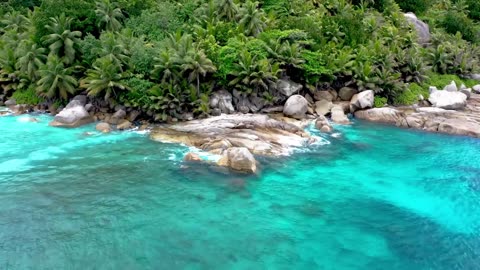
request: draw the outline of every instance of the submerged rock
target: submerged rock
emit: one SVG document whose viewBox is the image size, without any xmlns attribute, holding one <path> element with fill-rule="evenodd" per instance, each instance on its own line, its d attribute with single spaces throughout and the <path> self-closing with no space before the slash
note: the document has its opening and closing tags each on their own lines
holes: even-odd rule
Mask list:
<svg viewBox="0 0 480 270">
<path fill-rule="evenodd" d="M 256 173 L 257 169 L 256 160 L 252 154 L 247 148 L 243 147 L 234 147 L 228 149 L 217 163 L 220 166 L 227 167 L 233 170 L 246 173 Z"/>
<path fill-rule="evenodd" d="M 104 133 L 109 133 L 111 131 L 111 127 L 110 124 L 103 122 L 96 124 L 96 130 L 101 132 Z"/>
<path fill-rule="evenodd" d="M 89 114 L 85 109 L 81 102 L 77 100 L 72 100 L 65 108 L 56 115 L 54 119 L 49 125 L 56 127 L 65 127 L 72 128 L 91 123 L 94 121 L 93 117 L 89 115 Z"/>
<path fill-rule="evenodd" d="M 327 133 L 328 133 L 332 132 L 332 128 L 328 120 L 325 116 L 321 115 L 322 116 L 319 116 L 315 122 L 315 124 L 316 128 L 322 132 Z"/>
<path fill-rule="evenodd" d="M 202 161 L 201 157 L 198 154 L 190 152 L 188 153 L 184 156 L 184 161 L 189 162 L 198 162 Z"/>
<path fill-rule="evenodd" d="M 287 101 L 284 106 L 284 107 L 283 111 L 284 115 L 292 117 L 296 119 L 301 119 L 305 118 L 305 116 L 308 110 L 308 102 L 303 96 L 299 95 L 292 95 Z"/>
</svg>

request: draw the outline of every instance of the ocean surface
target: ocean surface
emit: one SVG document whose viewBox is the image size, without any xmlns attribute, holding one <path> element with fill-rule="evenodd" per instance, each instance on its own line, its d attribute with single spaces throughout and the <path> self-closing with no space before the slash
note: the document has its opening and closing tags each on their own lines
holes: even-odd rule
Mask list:
<svg viewBox="0 0 480 270">
<path fill-rule="evenodd" d="M 150 141 L 147 134 L 132 131 L 107 134 L 96 133 L 93 125 L 71 130 L 48 127 L 49 116 L 38 115 L 39 122 L 28 122 L 28 116 L 0 116 L 0 269 L 280 269 L 371 270 L 436 269 L 455 270 L 480 269 L 480 140 L 405 130 L 362 122 L 347 127 L 337 127 L 334 135 L 320 135 L 329 143 L 298 150 L 293 155 L 276 159 L 262 158 L 259 176 L 232 174 L 214 167 L 182 163 L 183 155 L 189 151 L 187 147 Z"/>
</svg>

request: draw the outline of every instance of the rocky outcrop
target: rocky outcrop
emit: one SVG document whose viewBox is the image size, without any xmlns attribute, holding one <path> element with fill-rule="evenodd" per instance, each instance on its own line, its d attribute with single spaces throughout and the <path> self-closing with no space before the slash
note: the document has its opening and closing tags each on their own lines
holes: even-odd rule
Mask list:
<svg viewBox="0 0 480 270">
<path fill-rule="evenodd" d="M 333 106 L 333 103 L 330 101 L 324 100 L 319 101 L 315 102 L 315 111 L 319 116 L 323 116 L 328 114 L 330 113 Z"/>
<path fill-rule="evenodd" d="M 308 102 L 303 96 L 299 95 L 292 95 L 287 101 L 284 106 L 283 112 L 285 116 L 288 116 L 297 119 L 301 119 L 305 118 L 305 116 L 308 110 Z"/>
<path fill-rule="evenodd" d="M 50 122 L 50 126 L 59 127 L 63 127 L 72 128 L 91 123 L 94 121 L 93 117 L 87 112 L 82 104 L 80 100 L 72 100 L 64 109 L 57 114 L 52 122 Z"/>
<path fill-rule="evenodd" d="M 463 109 L 466 105 L 467 99 L 467 95 L 461 92 L 456 91 L 452 91 L 453 87 L 452 85 L 448 85 L 445 90 L 437 90 L 431 87 L 430 97 L 429 95 L 428 101 L 435 107 L 445 109 L 455 109 L 453 110 Z"/>
<path fill-rule="evenodd" d="M 385 123 L 407 128 L 411 128 L 423 130 L 431 132 L 436 132 L 456 135 L 460 135 L 476 137 L 480 137 L 480 95 L 476 94 L 472 94 L 471 98 L 467 103 L 463 111 L 449 110 L 434 107 L 408 108 L 377 108 L 355 112 L 355 117 L 361 119 L 377 122 Z M 459 93 L 457 92 L 441 91 L 448 93 Z"/>
<path fill-rule="evenodd" d="M 278 92 L 287 97 L 289 97 L 293 95 L 294 94 L 298 94 L 303 87 L 302 85 L 294 82 L 287 79 L 278 79 L 276 87 Z"/>
<path fill-rule="evenodd" d="M 341 100 L 346 101 L 350 101 L 354 95 L 358 93 L 359 92 L 355 89 L 350 87 L 344 87 L 340 89 L 338 94 Z"/>
<path fill-rule="evenodd" d="M 224 150 L 231 147 L 245 147 L 252 153 L 256 155 L 276 156 L 289 154 L 293 149 L 307 145 L 315 140 L 303 130 L 304 125 L 303 122 L 289 118 L 290 123 L 274 119 L 267 115 L 249 114 L 236 114 L 234 115 L 225 115 L 179 123 L 159 126 L 153 129 L 151 133 L 151 138 L 157 141 L 179 143 L 198 148 L 207 151 L 213 151 L 217 149 Z"/>
<path fill-rule="evenodd" d="M 374 94 L 373 90 L 366 90 L 364 91 L 354 95 L 351 100 L 350 103 L 350 110 L 352 113 L 358 110 L 366 109 L 368 108 L 372 108 L 374 103 Z"/>
<path fill-rule="evenodd" d="M 233 147 L 228 149 L 227 149 L 223 155 L 217 163 L 220 166 L 227 167 L 235 171 L 246 173 L 253 173 L 253 174 L 257 172 L 257 162 L 252 154 L 247 148 L 243 147 Z"/>
<path fill-rule="evenodd" d="M 337 98 L 337 92 L 333 90 L 319 90 L 314 92 L 314 99 L 317 101 L 325 100 L 330 101 L 335 101 Z"/>
<path fill-rule="evenodd" d="M 230 114 L 234 112 L 235 110 L 232 104 L 233 97 L 232 96 L 228 91 L 224 90 L 220 90 L 212 94 L 210 98 L 210 107 L 213 109 L 219 109 L 221 113 Z"/>
<path fill-rule="evenodd" d="M 343 108 L 339 105 L 334 105 L 331 110 L 331 117 L 332 121 L 338 124 L 350 124 L 350 120 L 348 118 L 345 114 Z"/>
<path fill-rule="evenodd" d="M 322 115 L 318 117 L 315 122 L 315 127 L 322 132 L 326 133 L 330 133 L 333 130 L 328 120 L 325 116 Z"/>
<path fill-rule="evenodd" d="M 416 31 L 418 38 L 418 43 L 421 44 L 427 44 L 429 43 L 431 39 L 431 35 L 429 30 L 429 26 L 424 22 L 418 19 L 416 15 L 413 13 L 409 12 L 409 13 L 404 14 L 404 16 L 408 22 L 412 24 L 414 27 Z"/>
</svg>

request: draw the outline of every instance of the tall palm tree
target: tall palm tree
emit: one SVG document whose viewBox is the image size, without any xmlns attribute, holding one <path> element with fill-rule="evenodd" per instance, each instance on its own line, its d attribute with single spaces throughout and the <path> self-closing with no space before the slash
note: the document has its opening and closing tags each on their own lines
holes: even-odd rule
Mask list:
<svg viewBox="0 0 480 270">
<path fill-rule="evenodd" d="M 4 15 L 2 19 L 0 20 L 0 24 L 4 25 L 3 29 L 0 31 L 5 32 L 11 30 L 15 31 L 16 33 L 20 33 L 24 32 L 28 30 L 31 23 L 30 19 L 25 16 L 18 11 L 14 11 Z"/>
<path fill-rule="evenodd" d="M 58 56 L 54 55 L 50 55 L 47 60 L 46 64 L 41 67 L 38 72 L 40 79 L 37 83 L 37 87 L 36 92 L 48 98 L 52 98 L 59 97 L 64 100 L 68 99 L 68 95 L 73 95 L 76 91 L 76 87 L 78 84 L 77 80 L 72 76 L 72 67 L 65 67 L 64 63 Z"/>
<path fill-rule="evenodd" d="M 47 50 L 30 41 L 26 41 L 22 43 L 17 52 L 16 52 L 19 58 L 16 64 L 16 68 L 22 73 L 26 75 L 29 80 L 32 81 L 36 80 L 38 76 L 38 72 L 39 68 L 43 65 L 47 58 L 45 54 L 46 51 Z"/>
<path fill-rule="evenodd" d="M 188 81 L 192 82 L 196 81 L 196 87 L 198 96 L 200 96 L 200 78 L 205 77 L 208 73 L 212 73 L 216 71 L 216 68 L 212 61 L 206 56 L 203 50 L 195 50 L 197 51 L 192 51 L 181 66 L 183 74 L 188 73 Z"/>
<path fill-rule="evenodd" d="M 19 79 L 17 75 L 16 65 L 17 61 L 14 50 L 8 47 L 4 47 L 0 52 L 0 84 L 3 89 L 3 94 L 7 94 L 11 91 L 16 89 L 18 84 Z"/>
<path fill-rule="evenodd" d="M 122 27 L 121 21 L 124 17 L 122 10 L 118 6 L 117 2 L 110 2 L 110 0 L 103 0 L 96 2 L 96 8 L 95 12 L 99 23 L 99 27 L 105 26 L 106 31 L 119 31 Z"/>
<path fill-rule="evenodd" d="M 152 76 L 153 78 L 161 80 L 162 83 L 173 82 L 177 80 L 179 76 L 178 67 L 174 60 L 172 56 L 173 52 L 170 50 L 163 50 L 158 58 L 155 58 L 155 63 L 154 68 L 152 72 Z"/>
<path fill-rule="evenodd" d="M 258 8 L 259 2 L 248 1 L 241 6 L 240 13 L 236 16 L 240 19 L 239 23 L 243 30 L 246 35 L 251 35 L 256 36 L 263 31 L 266 27 L 266 16 L 263 10 Z"/>
<path fill-rule="evenodd" d="M 87 72 L 87 76 L 82 81 L 82 87 L 86 88 L 89 95 L 93 96 L 104 95 L 105 101 L 109 100 L 112 95 L 117 96 L 116 90 L 126 90 L 129 88 L 120 81 L 125 77 L 115 62 L 109 57 L 103 57 L 98 59 L 93 65 L 93 69 L 89 69 Z"/>
<path fill-rule="evenodd" d="M 234 0 L 219 0 L 217 1 L 218 13 L 221 18 L 225 18 L 230 21 L 233 21 L 239 12 L 239 9 Z"/>
<path fill-rule="evenodd" d="M 65 64 L 71 64 L 75 59 L 76 53 L 75 44 L 79 43 L 79 39 L 83 34 L 79 31 L 71 31 L 70 28 L 72 19 L 65 16 L 65 14 L 63 14 L 58 17 L 50 18 L 50 23 L 44 27 L 52 33 L 43 37 L 44 43 L 47 45 L 49 45 L 50 53 L 58 56 L 62 58 Z"/>
<path fill-rule="evenodd" d="M 119 41 L 119 38 L 117 34 L 110 32 L 105 32 L 100 36 L 100 40 L 101 46 L 97 49 L 97 53 L 101 59 L 101 57 L 110 57 L 114 63 L 118 66 L 123 73 L 123 67 L 128 65 L 130 59 L 129 55 L 130 53 L 125 47 L 123 43 Z"/>
</svg>

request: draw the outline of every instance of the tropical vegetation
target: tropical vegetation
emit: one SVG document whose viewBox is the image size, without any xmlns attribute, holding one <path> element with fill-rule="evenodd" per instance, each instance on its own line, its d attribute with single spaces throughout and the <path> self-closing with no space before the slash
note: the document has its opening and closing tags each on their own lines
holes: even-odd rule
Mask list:
<svg viewBox="0 0 480 270">
<path fill-rule="evenodd" d="M 80 93 L 99 98 L 112 105 L 121 104 L 153 116 L 157 120 L 164 120 L 188 112 L 198 116 L 210 113 L 209 97 L 214 90 L 223 89 L 261 98 L 268 104 L 274 104 L 277 100 L 276 80 L 287 78 L 303 85 L 303 94 L 320 90 L 339 89 L 345 86 L 353 87 L 361 91 L 372 88 L 376 94 L 375 105 L 415 103 L 420 95 L 428 95 L 428 84 L 436 85 L 450 76 L 465 84 L 464 76 L 478 71 L 480 56 L 480 3 L 476 0 L 258 0 L 84 0 L 70 1 L 44 0 L 7 0 L 0 3 L 0 95 L 4 98 L 13 96 L 31 103 L 47 102 L 58 104 Z M 419 44 L 413 26 L 406 21 L 403 12 L 413 12 L 430 26 L 432 37 L 430 44 Z"/>
</svg>

